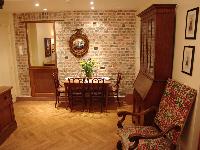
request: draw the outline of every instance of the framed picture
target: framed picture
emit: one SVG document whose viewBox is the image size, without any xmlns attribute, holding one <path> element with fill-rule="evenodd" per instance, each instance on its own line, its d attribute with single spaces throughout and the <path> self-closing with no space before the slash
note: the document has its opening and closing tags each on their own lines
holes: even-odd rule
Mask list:
<svg viewBox="0 0 200 150">
<path fill-rule="evenodd" d="M 198 21 L 199 7 L 192 9 L 187 11 L 186 22 L 185 35 L 185 39 L 196 39 L 197 25 Z"/>
<path fill-rule="evenodd" d="M 192 76 L 193 64 L 194 58 L 195 46 L 184 46 L 183 54 L 182 67 L 182 72 Z"/>
<path fill-rule="evenodd" d="M 51 55 L 51 38 L 44 38 L 44 43 L 45 53 L 45 57 L 50 57 Z"/>
</svg>

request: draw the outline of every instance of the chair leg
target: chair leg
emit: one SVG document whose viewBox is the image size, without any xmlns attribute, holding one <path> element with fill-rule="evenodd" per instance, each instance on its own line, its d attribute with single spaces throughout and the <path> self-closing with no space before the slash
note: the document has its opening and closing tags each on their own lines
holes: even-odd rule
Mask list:
<svg viewBox="0 0 200 150">
<path fill-rule="evenodd" d="M 58 96 L 56 94 L 56 97 L 55 108 L 57 107 Z"/>
<path fill-rule="evenodd" d="M 58 102 L 59 104 L 60 93 L 58 95 Z"/>
<path fill-rule="evenodd" d="M 103 111 L 103 106 L 104 102 L 102 98 L 101 100 L 101 114 Z"/>
<path fill-rule="evenodd" d="M 92 97 L 90 97 L 89 106 L 89 114 L 91 112 L 92 102 Z"/>
<path fill-rule="evenodd" d="M 85 107 L 85 97 L 83 96 L 82 105 L 83 111 L 84 113 Z"/>
<path fill-rule="evenodd" d="M 85 96 L 85 100 L 84 102 L 85 104 L 84 103 L 86 110 L 87 108 L 87 98 Z"/>
<path fill-rule="evenodd" d="M 122 150 L 122 145 L 121 141 L 118 141 L 117 144 L 117 150 Z"/>
<path fill-rule="evenodd" d="M 70 98 L 68 97 L 66 97 L 66 110 L 69 106 L 70 109 Z"/>
<path fill-rule="evenodd" d="M 69 103 L 69 107 L 72 112 L 72 97 L 70 95 L 68 98 Z M 67 108 L 67 105 L 66 106 Z"/>
<path fill-rule="evenodd" d="M 120 106 L 119 97 L 118 92 L 117 94 L 117 98 L 118 106 Z"/>
<path fill-rule="evenodd" d="M 73 101 L 74 99 L 72 95 L 71 102 L 71 112 L 73 109 Z"/>
</svg>

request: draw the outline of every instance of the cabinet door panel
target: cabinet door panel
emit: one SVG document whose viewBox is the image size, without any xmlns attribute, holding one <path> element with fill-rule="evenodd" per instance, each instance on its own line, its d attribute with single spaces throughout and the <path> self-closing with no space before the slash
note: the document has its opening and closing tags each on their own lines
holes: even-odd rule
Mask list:
<svg viewBox="0 0 200 150">
<path fill-rule="evenodd" d="M 0 114 L 1 112 L 0 119 L 0 130 L 4 129 L 5 127 L 9 125 L 12 121 L 12 112 L 11 114 L 12 111 L 10 107 L 10 105 L 8 105 L 5 107 L 0 109 Z"/>
</svg>

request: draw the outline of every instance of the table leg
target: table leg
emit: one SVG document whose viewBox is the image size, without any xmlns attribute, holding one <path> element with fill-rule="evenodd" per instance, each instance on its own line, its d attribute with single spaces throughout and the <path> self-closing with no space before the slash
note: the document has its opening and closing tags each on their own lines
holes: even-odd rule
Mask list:
<svg viewBox="0 0 200 150">
<path fill-rule="evenodd" d="M 107 107 L 108 99 L 108 95 L 109 89 L 107 84 L 106 89 L 106 96 L 105 109 L 106 113 L 107 111 Z"/>
</svg>

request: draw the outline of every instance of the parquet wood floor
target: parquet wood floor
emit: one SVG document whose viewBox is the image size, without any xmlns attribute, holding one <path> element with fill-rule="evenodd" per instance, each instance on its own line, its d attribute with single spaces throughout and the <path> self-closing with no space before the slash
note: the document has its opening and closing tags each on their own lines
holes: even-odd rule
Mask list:
<svg viewBox="0 0 200 150">
<path fill-rule="evenodd" d="M 18 127 L 0 147 L 0 150 L 115 150 L 118 137 L 116 133 L 117 125 L 116 127 L 117 120 L 116 109 L 108 110 L 108 113 L 97 113 L 99 112 L 91 113 L 77 111 L 75 112 L 71 112 L 62 107 L 57 108 L 59 109 L 54 108 L 54 101 L 20 101 L 16 103 L 15 102 L 14 107 L 15 115 Z"/>
</svg>

